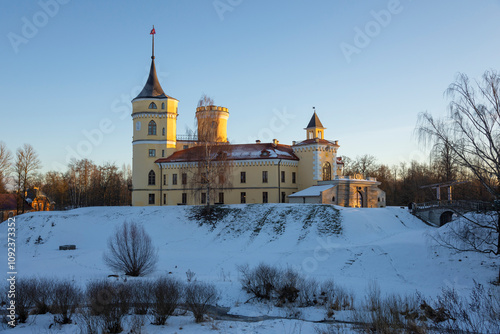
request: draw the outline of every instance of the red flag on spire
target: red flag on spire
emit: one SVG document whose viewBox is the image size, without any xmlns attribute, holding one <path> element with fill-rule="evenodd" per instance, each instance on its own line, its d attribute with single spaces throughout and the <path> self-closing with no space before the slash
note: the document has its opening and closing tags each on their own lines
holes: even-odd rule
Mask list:
<svg viewBox="0 0 500 334">
<path fill-rule="evenodd" d="M 156 33 L 154 27 L 153 28 L 150 33 L 152 35 L 154 35 Z"/>
</svg>

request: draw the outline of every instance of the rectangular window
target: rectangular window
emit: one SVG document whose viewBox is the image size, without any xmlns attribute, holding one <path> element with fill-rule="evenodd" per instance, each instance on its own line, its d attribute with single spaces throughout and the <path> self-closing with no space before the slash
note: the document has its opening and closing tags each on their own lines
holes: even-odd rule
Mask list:
<svg viewBox="0 0 500 334">
<path fill-rule="evenodd" d="M 163 204 L 166 205 L 166 194 L 163 194 Z"/>
<path fill-rule="evenodd" d="M 167 174 L 164 174 L 163 177 L 163 185 L 165 185 L 166 187 L 167 183 Z"/>
<path fill-rule="evenodd" d="M 173 185 L 177 185 L 177 174 L 172 174 L 172 183 Z"/>
<path fill-rule="evenodd" d="M 188 149 L 189 146 L 188 145 L 184 145 L 183 148 L 184 149 Z"/>
<path fill-rule="evenodd" d="M 285 192 L 281 192 L 281 203 L 286 203 L 286 194 Z"/>
<path fill-rule="evenodd" d="M 149 194 L 149 203 L 150 205 L 154 205 L 155 203 L 155 194 Z"/>
<path fill-rule="evenodd" d="M 246 172 L 241 172 L 240 175 L 240 183 L 246 183 Z"/>
<path fill-rule="evenodd" d="M 201 193 L 201 204 L 206 204 L 206 193 Z"/>
<path fill-rule="evenodd" d="M 149 157 L 155 157 L 156 155 L 156 150 L 154 149 L 149 149 Z"/>
<path fill-rule="evenodd" d="M 241 192 L 240 195 L 240 202 L 243 204 L 247 203 L 246 202 L 246 192 Z"/>
<path fill-rule="evenodd" d="M 281 171 L 281 183 L 285 183 L 285 171 Z"/>
<path fill-rule="evenodd" d="M 263 203 L 268 203 L 268 192 L 263 192 Z"/>
<path fill-rule="evenodd" d="M 268 171 L 263 171 L 262 174 L 262 182 L 264 183 L 268 183 Z"/>
<path fill-rule="evenodd" d="M 166 156 L 165 155 L 165 150 L 162 150 L 162 157 Z"/>
<path fill-rule="evenodd" d="M 224 193 L 220 192 L 222 193 L 219 193 L 219 202 L 217 203 L 221 204 L 224 204 Z"/>
<path fill-rule="evenodd" d="M 182 178 L 181 180 L 183 185 L 186 185 L 187 183 L 187 175 L 186 173 L 182 173 L 181 178 Z"/>
<path fill-rule="evenodd" d="M 187 204 L 187 193 L 182 193 L 182 204 Z"/>
<path fill-rule="evenodd" d="M 296 182 L 296 172 L 292 172 L 292 183 L 295 184 Z"/>
</svg>

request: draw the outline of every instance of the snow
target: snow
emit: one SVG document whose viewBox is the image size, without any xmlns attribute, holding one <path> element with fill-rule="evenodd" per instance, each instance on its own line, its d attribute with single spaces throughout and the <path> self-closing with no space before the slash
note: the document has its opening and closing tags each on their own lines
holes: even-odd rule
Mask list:
<svg viewBox="0 0 500 334">
<path fill-rule="evenodd" d="M 314 186 L 307 188 L 303 190 L 290 195 L 288 196 L 291 197 L 313 197 L 320 196 L 322 192 L 335 186 L 331 185 L 322 185 L 320 186 Z"/>
<path fill-rule="evenodd" d="M 435 244 L 432 237 L 439 229 L 425 224 L 402 208 L 392 207 L 375 209 L 361 208 L 345 208 L 326 205 L 300 204 L 227 205 L 232 211 L 214 226 L 194 220 L 191 206 L 147 207 L 101 207 L 83 208 L 69 211 L 29 213 L 16 217 L 17 237 L 16 258 L 18 277 L 42 276 L 75 280 L 83 287 L 89 280 L 103 278 L 114 273 L 107 268 L 102 259 L 107 240 L 125 220 L 134 220 L 143 225 L 158 248 L 160 260 L 156 272 L 151 276 L 170 275 L 185 281 L 187 270 L 195 271 L 197 280 L 213 282 L 222 293 L 219 305 L 231 308 L 229 313 L 248 316 L 285 315 L 286 310 L 262 303 L 244 303 L 251 297 L 241 290 L 236 266 L 246 264 L 253 266 L 261 262 L 282 267 L 291 266 L 305 275 L 321 282 L 329 279 L 353 292 L 358 300 L 362 300 L 368 284 L 376 280 L 383 293 L 413 294 L 417 290 L 425 296 L 435 297 L 444 286 L 454 286 L 460 294 L 468 294 L 475 280 L 486 284 L 496 276 L 495 263 L 477 254 L 456 254 Z M 196 324 L 190 316 L 173 316 L 163 328 L 147 324 L 147 333 L 228 333 L 255 333 L 298 332 L 311 333 L 318 325 L 310 321 L 326 319 L 324 308 L 308 308 L 301 311 L 303 321 L 279 319 L 255 322 L 220 321 Z M 34 318 L 34 323 L 13 328 L 12 333 L 27 333 L 46 331 L 52 320 L 49 314 Z M 7 255 L 7 224 L 0 225 L 0 252 Z M 333 233 L 331 222 L 334 217 L 338 209 L 341 227 L 340 233 Z M 77 331 L 77 325 L 62 326 L 59 332 L 72 333 Z M 76 244 L 76 250 L 58 251 L 59 245 Z"/>
</svg>

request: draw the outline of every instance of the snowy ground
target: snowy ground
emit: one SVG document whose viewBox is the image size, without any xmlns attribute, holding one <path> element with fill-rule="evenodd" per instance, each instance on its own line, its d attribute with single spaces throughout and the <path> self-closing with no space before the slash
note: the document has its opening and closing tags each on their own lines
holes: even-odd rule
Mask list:
<svg viewBox="0 0 500 334">
<path fill-rule="evenodd" d="M 112 235 L 116 226 L 129 219 L 142 223 L 159 249 L 160 260 L 154 276 L 168 274 L 186 281 L 186 271 L 190 270 L 196 273 L 195 279 L 215 283 L 221 292 L 220 306 L 231 307 L 230 313 L 250 316 L 283 315 L 283 309 L 257 303 L 244 304 L 250 297 L 241 290 L 236 267 L 247 263 L 251 266 L 263 262 L 284 267 L 290 266 L 319 281 L 330 279 L 352 291 L 361 300 L 370 282 L 377 282 L 383 293 L 413 294 L 417 290 L 425 296 L 435 297 L 443 286 L 454 286 L 460 293 L 468 294 L 474 279 L 480 283 L 486 283 L 494 279 L 496 272 L 493 261 L 482 258 L 476 254 L 456 254 L 435 245 L 430 236 L 438 231 L 411 215 L 404 209 L 393 207 L 378 209 L 360 209 L 336 207 L 340 214 L 330 206 L 315 205 L 270 204 L 266 205 L 239 205 L 229 206 L 234 210 L 214 226 L 207 224 L 201 226 L 192 216 L 192 207 L 94 207 L 61 212 L 32 213 L 16 217 L 17 237 L 17 277 L 41 276 L 73 279 L 84 286 L 88 280 L 107 277 L 111 272 L 104 264 L 102 258 L 108 237 Z M 193 318 L 185 315 L 170 318 L 166 326 L 160 327 L 147 324 L 146 333 L 313 333 L 318 324 L 308 321 L 317 321 L 327 318 L 323 308 L 310 308 L 302 311 L 302 318 L 307 321 L 277 319 L 251 323 L 224 321 L 195 324 Z M 48 329 L 52 319 L 47 315 L 34 318 L 35 323 L 19 326 L 12 333 L 78 332 L 78 327 L 74 325 Z M 7 254 L 7 223 L 0 225 L 0 253 Z M 77 250 L 59 251 L 58 246 L 75 243 Z"/>
</svg>

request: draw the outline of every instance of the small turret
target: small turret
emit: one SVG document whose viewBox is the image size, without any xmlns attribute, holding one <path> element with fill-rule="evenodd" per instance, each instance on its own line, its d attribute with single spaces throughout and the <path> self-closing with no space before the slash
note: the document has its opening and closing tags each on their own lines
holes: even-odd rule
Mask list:
<svg viewBox="0 0 500 334">
<path fill-rule="evenodd" d="M 313 115 L 306 128 L 305 127 L 307 137 L 305 138 L 308 139 L 324 139 L 324 132 L 325 128 L 323 126 L 316 113 L 315 108 L 316 107 L 313 107 L 313 111 L 314 111 Z"/>
</svg>

